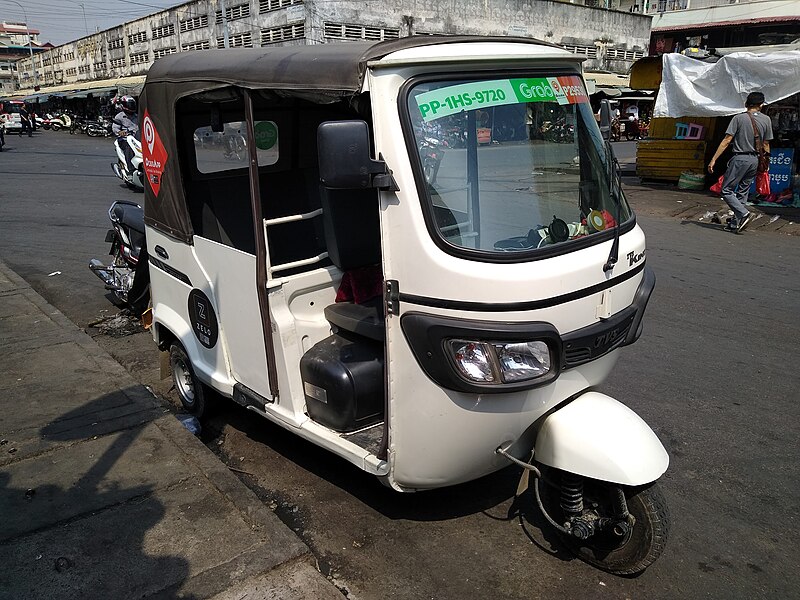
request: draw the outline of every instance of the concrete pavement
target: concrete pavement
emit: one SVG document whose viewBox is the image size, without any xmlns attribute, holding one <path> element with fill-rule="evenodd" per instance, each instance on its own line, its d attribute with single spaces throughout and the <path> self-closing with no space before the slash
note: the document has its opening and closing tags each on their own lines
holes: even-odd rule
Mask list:
<svg viewBox="0 0 800 600">
<path fill-rule="evenodd" d="M 343 595 L 314 568 L 314 559 L 306 545 L 242 483 L 145 388 L 139 384 L 96 343 L 29 287 L 18 275 L 0 261 L 0 509 L 0 599 L 65 598 L 241 598 L 334 599 Z"/>
<path fill-rule="evenodd" d="M 706 189 L 696 191 L 679 189 L 675 183 L 650 181 L 643 181 L 636 177 L 636 141 L 613 142 L 614 151 L 620 166 L 625 192 L 635 211 L 639 214 L 679 218 L 682 222 L 695 221 L 715 227 L 710 221 L 709 212 L 718 212 L 724 216 L 729 209 L 723 200 Z M 748 229 L 766 232 L 776 232 L 788 235 L 800 235 L 800 209 L 780 207 L 762 207 L 750 206 L 750 210 L 756 212 L 756 219 L 751 222 Z"/>
</svg>

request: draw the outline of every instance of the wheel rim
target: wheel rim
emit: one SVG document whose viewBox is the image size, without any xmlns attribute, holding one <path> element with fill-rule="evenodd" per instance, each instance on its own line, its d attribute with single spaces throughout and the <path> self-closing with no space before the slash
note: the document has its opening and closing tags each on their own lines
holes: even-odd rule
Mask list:
<svg viewBox="0 0 800 600">
<path fill-rule="evenodd" d="M 172 364 L 173 380 L 176 388 L 182 400 L 188 405 L 193 405 L 195 400 L 193 378 L 188 366 L 184 360 L 179 358 L 174 358 Z"/>
</svg>

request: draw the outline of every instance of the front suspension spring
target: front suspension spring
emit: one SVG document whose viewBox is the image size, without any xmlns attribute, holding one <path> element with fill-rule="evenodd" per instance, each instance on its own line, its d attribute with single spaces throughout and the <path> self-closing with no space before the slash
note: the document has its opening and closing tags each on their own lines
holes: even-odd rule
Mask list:
<svg viewBox="0 0 800 600">
<path fill-rule="evenodd" d="M 567 517 L 579 516 L 582 515 L 584 509 L 583 500 L 583 480 L 581 477 L 566 473 L 562 474 L 560 505 L 562 510 Z"/>
</svg>

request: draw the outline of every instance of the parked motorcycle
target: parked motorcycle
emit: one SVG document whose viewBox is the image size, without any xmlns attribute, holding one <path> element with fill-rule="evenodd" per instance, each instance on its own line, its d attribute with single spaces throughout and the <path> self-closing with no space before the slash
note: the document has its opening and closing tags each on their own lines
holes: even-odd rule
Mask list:
<svg viewBox="0 0 800 600">
<path fill-rule="evenodd" d="M 88 126 L 91 121 L 88 117 L 83 116 L 75 115 L 72 120 L 69 130 L 70 134 L 81 133 L 87 133 Z"/>
<path fill-rule="evenodd" d="M 64 114 L 51 116 L 45 119 L 42 125 L 44 129 L 52 129 L 53 131 L 57 131 L 61 129 L 69 129 L 72 124 L 72 118 L 66 113 L 62 113 Z"/>
<path fill-rule="evenodd" d="M 96 121 L 90 121 L 87 125 L 86 134 L 91 137 L 106 137 L 113 134 L 112 124 L 112 120 L 100 115 Z"/>
<path fill-rule="evenodd" d="M 140 141 L 133 135 L 121 135 L 115 140 L 114 145 L 117 155 L 117 162 L 112 164 L 112 169 L 117 176 L 129 187 L 136 190 L 143 191 L 144 187 L 143 166 L 142 150 Z M 131 161 L 133 167 L 131 171 L 125 156 L 124 145 L 126 145 L 133 151 L 133 157 Z"/>
<path fill-rule="evenodd" d="M 424 175 L 428 184 L 432 185 L 436 183 L 436 179 L 444 154 L 445 149 L 447 146 L 447 142 L 433 137 L 425 137 L 420 141 L 419 150 L 422 161 Z"/>
<path fill-rule="evenodd" d="M 150 301 L 150 281 L 148 265 L 148 257 L 145 240 L 144 213 L 143 208 L 134 202 L 124 201 L 115 201 L 109 209 L 108 214 L 113 228 L 107 232 L 105 241 L 111 243 L 109 254 L 114 258 L 109 266 L 97 259 L 91 259 L 89 267 L 106 285 L 106 289 L 112 291 L 119 302 L 123 303 L 134 315 L 140 315 L 147 309 Z"/>
</svg>

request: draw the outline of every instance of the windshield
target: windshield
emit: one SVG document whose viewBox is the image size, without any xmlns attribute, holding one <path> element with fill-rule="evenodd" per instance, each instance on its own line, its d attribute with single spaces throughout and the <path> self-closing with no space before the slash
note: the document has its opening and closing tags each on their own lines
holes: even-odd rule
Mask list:
<svg viewBox="0 0 800 600">
<path fill-rule="evenodd" d="M 631 218 L 631 211 L 614 181 L 615 175 L 580 76 L 566 76 L 483 80 L 429 81 L 413 86 L 406 101 L 415 145 L 428 202 L 437 233 L 449 244 L 461 249 L 496 253 L 531 252 L 606 231 Z"/>
</svg>

